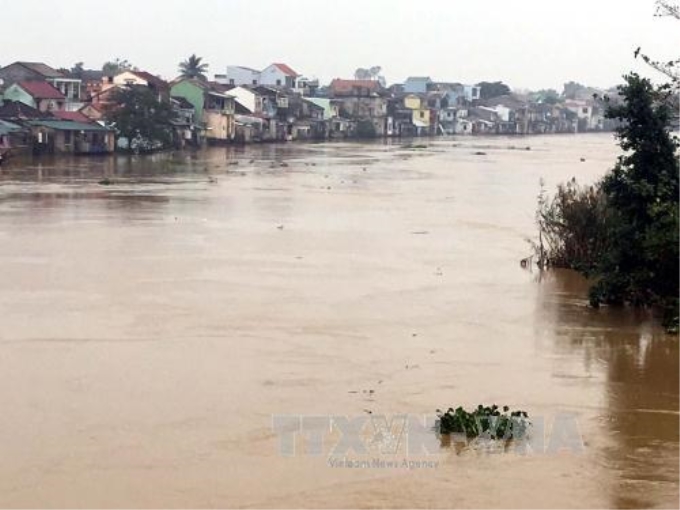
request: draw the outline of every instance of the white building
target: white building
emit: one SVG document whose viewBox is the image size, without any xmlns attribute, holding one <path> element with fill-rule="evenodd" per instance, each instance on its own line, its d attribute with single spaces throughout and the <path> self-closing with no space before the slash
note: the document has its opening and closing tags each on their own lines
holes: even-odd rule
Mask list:
<svg viewBox="0 0 680 510">
<path fill-rule="evenodd" d="M 287 65 L 282 63 L 273 63 L 262 71 L 260 74 L 260 83 L 264 85 L 275 86 L 279 86 L 291 88 L 296 88 L 296 80 L 300 75 Z"/>
<path fill-rule="evenodd" d="M 262 97 L 251 90 L 241 86 L 239 86 L 229 90 L 229 94 L 235 98 L 236 102 L 245 108 L 251 113 L 262 113 Z"/>
<path fill-rule="evenodd" d="M 228 66 L 226 75 L 215 75 L 215 81 L 222 84 L 239 86 L 246 85 L 259 85 L 261 72 L 251 68 L 241 66 Z"/>
</svg>

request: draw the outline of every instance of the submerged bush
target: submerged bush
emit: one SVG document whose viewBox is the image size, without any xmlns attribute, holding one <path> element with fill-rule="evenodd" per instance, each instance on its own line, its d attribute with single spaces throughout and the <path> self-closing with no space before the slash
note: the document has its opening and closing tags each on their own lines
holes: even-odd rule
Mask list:
<svg viewBox="0 0 680 510">
<path fill-rule="evenodd" d="M 503 407 L 502 412 L 496 404 L 488 407 L 481 405 L 471 412 L 465 410 L 461 407 L 454 409 L 450 408 L 445 412 L 437 410 L 439 419 L 437 425 L 440 434 L 463 434 L 468 438 L 485 437 L 504 440 L 519 439 L 526 437 L 530 423 L 526 411 L 511 411 L 507 405 Z"/>
<path fill-rule="evenodd" d="M 608 246 L 607 232 L 609 220 L 606 197 L 602 192 L 599 184 L 591 186 L 581 186 L 574 179 L 558 186 L 556 194 L 550 199 L 546 198 L 544 189 L 539 196 L 539 207 L 537 212 L 540 240 L 537 249 L 541 265 L 575 269 L 587 274 L 595 270 Z"/>
<path fill-rule="evenodd" d="M 576 269 L 595 280 L 589 294 L 591 305 L 609 304 L 641 306 L 657 306 L 664 311 L 664 323 L 669 329 L 677 329 L 678 317 L 679 268 L 678 231 L 679 184 L 678 141 L 669 131 L 673 114 L 673 91 L 669 85 L 654 87 L 649 80 L 632 74 L 625 77 L 627 83 L 618 89 L 624 101 L 607 109 L 607 117 L 621 122 L 617 132 L 620 147 L 624 152 L 610 172 L 596 186 L 580 187 L 574 180 L 560 186 L 552 200 L 541 193 L 537 215 L 540 241 L 536 244 L 540 266 L 551 265 Z"/>
</svg>

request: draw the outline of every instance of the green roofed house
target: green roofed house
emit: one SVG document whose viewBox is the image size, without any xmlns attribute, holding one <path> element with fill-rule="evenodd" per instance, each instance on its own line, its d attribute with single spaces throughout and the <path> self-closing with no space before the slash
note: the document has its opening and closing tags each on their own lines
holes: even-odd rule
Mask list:
<svg viewBox="0 0 680 510">
<path fill-rule="evenodd" d="M 33 152 L 39 154 L 45 153 L 50 154 L 58 153 L 79 154 L 105 154 L 114 152 L 115 142 L 115 136 L 114 131 L 95 123 L 88 123 L 65 120 L 31 120 L 24 123 L 31 131 L 33 139 Z"/>
</svg>

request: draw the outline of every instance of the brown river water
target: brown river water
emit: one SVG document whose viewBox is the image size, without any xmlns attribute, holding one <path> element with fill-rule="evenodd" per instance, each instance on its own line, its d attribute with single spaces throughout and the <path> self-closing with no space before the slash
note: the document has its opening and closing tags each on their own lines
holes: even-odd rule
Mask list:
<svg viewBox="0 0 680 510">
<path fill-rule="evenodd" d="M 550 189 L 573 176 L 591 183 L 611 167 L 619 150 L 610 134 L 424 141 L 426 149 L 407 149 L 397 144 L 294 144 L 211 149 L 193 154 L 8 163 L 0 169 L 0 385 L 0 507 L 460 507 L 501 508 L 678 507 L 678 339 L 665 334 L 647 312 L 587 308 L 587 283 L 571 272 L 521 269 L 519 261 L 531 253 L 526 238 L 534 236 L 534 211 L 541 177 Z M 404 452 L 405 435 L 396 451 L 334 450 L 346 435 L 335 416 L 363 424 L 361 436 L 370 439 L 375 417 L 420 416 L 432 415 L 438 407 L 505 404 L 528 411 L 535 423 L 532 435 L 558 447 L 495 450 L 486 444 L 446 445 L 424 426 L 436 443 L 418 452 Z M 300 417 L 301 429 L 279 427 L 281 417 Z M 396 462 L 394 468 L 371 464 L 375 459 Z M 314 437 L 324 438 L 317 452 Z"/>
</svg>

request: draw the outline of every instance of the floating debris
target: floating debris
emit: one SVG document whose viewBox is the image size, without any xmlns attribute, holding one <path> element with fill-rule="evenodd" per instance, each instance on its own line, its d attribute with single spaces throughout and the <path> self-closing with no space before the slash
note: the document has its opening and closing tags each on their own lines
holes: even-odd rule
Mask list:
<svg viewBox="0 0 680 510">
<path fill-rule="evenodd" d="M 114 181 L 108 178 L 105 178 L 99 181 L 98 182 L 99 185 L 106 186 L 113 185 L 114 183 Z"/>
</svg>

